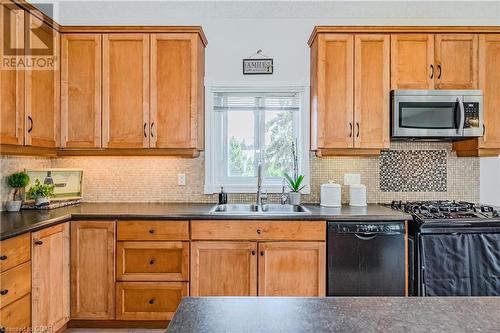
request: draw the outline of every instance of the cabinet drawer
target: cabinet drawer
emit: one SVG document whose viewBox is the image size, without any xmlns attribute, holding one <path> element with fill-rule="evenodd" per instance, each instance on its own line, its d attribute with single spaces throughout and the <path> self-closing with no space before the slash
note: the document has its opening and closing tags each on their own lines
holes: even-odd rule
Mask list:
<svg viewBox="0 0 500 333">
<path fill-rule="evenodd" d="M 118 240 L 189 240 L 189 232 L 188 221 L 141 221 L 135 220 L 133 221 L 119 221 L 117 224 L 117 236 Z"/>
<path fill-rule="evenodd" d="M 26 232 L 26 234 L 16 237 L 5 240 L 0 242 L 0 273 L 14 267 L 22 263 L 26 262 L 30 260 L 30 234 Z"/>
<path fill-rule="evenodd" d="M 236 220 L 212 221 L 208 220 L 206 221 L 191 221 L 191 227 L 192 239 L 195 240 L 305 240 L 303 241 L 312 240 L 323 241 L 326 237 L 326 221 L 248 221 Z"/>
<path fill-rule="evenodd" d="M 116 320 L 170 320 L 173 316 L 183 296 L 188 296 L 188 282 L 121 282 L 116 284 Z"/>
<path fill-rule="evenodd" d="M 31 288 L 31 270 L 30 261 L 25 263 L 0 274 L 0 308 L 1 308 L 15 301 L 25 295 L 29 293 Z"/>
<path fill-rule="evenodd" d="M 31 298 L 29 293 L 18 300 L 1 309 L 0 322 L 0 328 L 4 328 L 4 331 L 0 332 L 25 332 L 30 325 L 31 318 L 30 314 Z"/>
<path fill-rule="evenodd" d="M 142 242 L 117 242 L 117 280 L 122 281 L 189 281 L 189 242 L 170 242 L 144 241 Z"/>
</svg>

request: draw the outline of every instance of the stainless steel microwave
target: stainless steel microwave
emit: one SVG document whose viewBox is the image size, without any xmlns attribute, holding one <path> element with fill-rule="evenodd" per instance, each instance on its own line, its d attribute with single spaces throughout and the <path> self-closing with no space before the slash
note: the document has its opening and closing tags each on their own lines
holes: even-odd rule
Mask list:
<svg viewBox="0 0 500 333">
<path fill-rule="evenodd" d="M 483 95 L 482 90 L 393 90 L 391 94 L 391 116 L 392 120 L 391 131 L 392 138 L 409 139 L 456 139 L 482 136 L 484 131 L 483 120 Z"/>
</svg>

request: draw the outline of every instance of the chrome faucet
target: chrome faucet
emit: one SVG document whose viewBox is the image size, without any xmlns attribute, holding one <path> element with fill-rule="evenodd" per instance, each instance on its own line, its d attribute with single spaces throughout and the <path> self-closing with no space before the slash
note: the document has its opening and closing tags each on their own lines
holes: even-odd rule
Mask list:
<svg viewBox="0 0 500 333">
<path fill-rule="evenodd" d="M 285 191 L 285 179 L 283 178 L 282 188 L 281 199 L 281 205 L 285 205 L 287 203 L 288 199 L 288 195 Z"/>
<path fill-rule="evenodd" d="M 257 170 L 257 187 L 256 200 L 256 204 L 252 205 L 254 210 L 258 210 L 258 206 L 262 206 L 262 201 L 266 199 L 267 199 L 267 194 L 262 193 L 262 180 L 263 182 L 262 175 L 262 166 L 260 162 L 259 162 Z"/>
</svg>

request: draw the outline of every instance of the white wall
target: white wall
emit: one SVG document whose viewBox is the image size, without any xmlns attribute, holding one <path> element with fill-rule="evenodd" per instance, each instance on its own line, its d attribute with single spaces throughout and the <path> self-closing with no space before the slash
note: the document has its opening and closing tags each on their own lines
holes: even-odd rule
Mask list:
<svg viewBox="0 0 500 333">
<path fill-rule="evenodd" d="M 202 25 L 209 42 L 206 52 L 206 80 L 218 82 L 251 81 L 309 83 L 309 49 L 306 43 L 314 25 L 500 25 L 500 1 L 348 1 L 167 1 L 56 1 L 56 20 L 64 25 Z M 500 158 L 481 159 L 481 201 L 500 205 Z M 274 58 L 275 72 L 273 76 L 242 76 L 242 59 L 254 53 L 258 49 L 262 49 L 265 54 Z M 39 2 L 51 2 L 47 0 L 39 0 Z"/>
</svg>

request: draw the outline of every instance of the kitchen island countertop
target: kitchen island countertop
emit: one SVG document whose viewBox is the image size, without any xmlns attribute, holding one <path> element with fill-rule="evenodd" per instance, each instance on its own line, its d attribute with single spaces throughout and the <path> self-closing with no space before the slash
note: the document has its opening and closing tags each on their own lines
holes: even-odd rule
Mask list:
<svg viewBox="0 0 500 333">
<path fill-rule="evenodd" d="M 208 297 L 202 298 L 188 297 L 183 299 L 167 329 L 167 333 L 212 332 L 271 332 L 275 333 L 314 332 L 441 332 L 500 332 L 500 297 L 353 297 L 319 298 L 267 297 Z"/>
<path fill-rule="evenodd" d="M 24 210 L 20 212 L 1 212 L 0 227 L 0 240 L 2 240 L 28 232 L 39 230 L 43 228 L 70 220 L 87 219 L 99 220 L 120 219 L 169 220 L 182 219 L 186 220 L 197 219 L 224 220 L 224 219 L 241 220 L 249 219 L 256 220 L 332 220 L 393 221 L 411 220 L 411 216 L 377 204 L 371 204 L 366 207 L 351 207 L 346 205 L 339 208 L 327 208 L 316 205 L 304 205 L 310 210 L 312 214 L 298 215 L 249 215 L 209 214 L 215 204 L 181 203 L 81 203 L 76 205 L 48 210 Z"/>
</svg>

